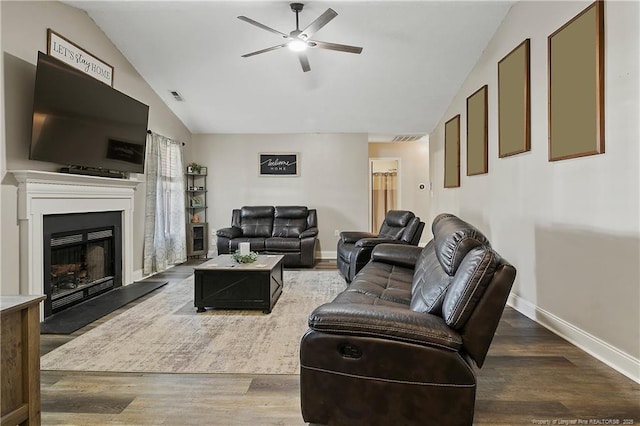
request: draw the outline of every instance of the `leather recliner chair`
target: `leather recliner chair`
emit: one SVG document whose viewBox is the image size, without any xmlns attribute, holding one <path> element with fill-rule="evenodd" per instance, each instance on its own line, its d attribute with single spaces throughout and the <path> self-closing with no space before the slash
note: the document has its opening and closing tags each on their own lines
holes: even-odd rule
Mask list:
<svg viewBox="0 0 640 426">
<path fill-rule="evenodd" d="M 348 283 L 352 281 L 356 274 L 369 262 L 372 250 L 377 244 L 387 243 L 407 244 L 417 246 L 420 240 L 425 224 L 411 211 L 399 210 L 390 210 L 387 214 L 378 234 L 369 232 L 345 231 L 341 233 L 337 246 L 337 265 L 338 269 Z"/>
</svg>

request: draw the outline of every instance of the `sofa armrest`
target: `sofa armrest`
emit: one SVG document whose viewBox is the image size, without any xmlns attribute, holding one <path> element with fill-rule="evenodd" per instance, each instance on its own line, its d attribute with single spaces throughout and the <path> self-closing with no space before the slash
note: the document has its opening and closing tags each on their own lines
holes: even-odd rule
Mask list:
<svg viewBox="0 0 640 426">
<path fill-rule="evenodd" d="M 318 234 L 318 228 L 316 227 L 312 227 L 303 231 L 299 236 L 300 239 L 312 237 L 316 237 Z"/>
<path fill-rule="evenodd" d="M 392 244 L 394 243 L 399 244 L 407 244 L 399 240 L 396 240 L 384 238 L 379 238 L 363 238 L 358 240 L 355 244 L 356 247 L 367 247 L 371 248 L 383 243 L 387 243 Z"/>
<path fill-rule="evenodd" d="M 359 240 L 363 238 L 373 238 L 378 235 L 369 232 L 349 231 L 344 231 L 340 233 L 340 238 L 343 243 L 354 243 Z"/>
<path fill-rule="evenodd" d="M 441 317 L 427 313 L 415 312 L 407 308 L 378 305 L 347 303 L 327 303 L 316 308 L 309 316 L 309 326 L 312 330 L 328 333 L 366 336 L 390 340 L 395 340 L 442 348 L 453 351 L 458 351 L 462 345 L 462 338 L 457 332 L 448 326 Z"/>
<path fill-rule="evenodd" d="M 405 267 L 414 268 L 417 261 L 423 249 L 422 247 L 412 246 L 405 243 L 395 243 L 391 244 L 379 244 L 373 249 L 370 260 L 379 262 L 401 266 Z"/>
<path fill-rule="evenodd" d="M 229 239 L 237 238 L 242 236 L 242 231 L 240 228 L 232 227 L 228 227 L 226 228 L 222 228 L 217 230 L 216 235 L 218 236 L 225 237 Z"/>
</svg>

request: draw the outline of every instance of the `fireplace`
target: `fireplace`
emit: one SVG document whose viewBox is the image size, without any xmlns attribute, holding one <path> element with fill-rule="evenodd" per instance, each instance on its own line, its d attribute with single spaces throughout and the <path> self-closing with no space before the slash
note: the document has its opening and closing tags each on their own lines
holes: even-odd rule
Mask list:
<svg viewBox="0 0 640 426">
<path fill-rule="evenodd" d="M 83 213 L 48 215 L 43 216 L 44 290 L 47 297 L 44 306 L 44 318 L 122 285 L 121 212 L 96 212 L 94 213 Z"/>
<path fill-rule="evenodd" d="M 29 170 L 11 170 L 18 183 L 18 212 L 20 239 L 19 253 L 20 294 L 29 295 L 46 294 L 45 277 L 50 275 L 50 269 L 45 272 L 44 221 L 50 216 L 92 213 L 114 213 L 120 216 L 120 237 L 114 236 L 113 245 L 119 247 L 121 260 L 115 260 L 118 255 L 114 252 L 114 262 L 121 263 L 120 277 L 114 272 L 114 281 L 126 286 L 134 281 L 135 276 L 142 278 L 142 270 L 134 271 L 133 260 L 134 203 L 136 188 L 141 182 L 134 179 L 117 179 Z M 53 233 L 65 233 L 73 231 L 73 229 L 64 229 Z M 40 309 L 41 320 L 44 320 L 44 307 Z M 120 243 L 116 242 L 115 238 L 121 238 Z M 69 260 L 69 264 L 78 262 Z M 91 224 L 88 228 L 93 229 Z"/>
</svg>

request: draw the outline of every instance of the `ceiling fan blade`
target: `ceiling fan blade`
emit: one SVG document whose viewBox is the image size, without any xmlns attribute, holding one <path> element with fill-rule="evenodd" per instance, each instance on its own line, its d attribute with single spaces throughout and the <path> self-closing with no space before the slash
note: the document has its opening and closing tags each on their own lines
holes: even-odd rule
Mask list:
<svg viewBox="0 0 640 426">
<path fill-rule="evenodd" d="M 289 36 L 288 35 L 271 28 L 252 19 L 245 16 L 238 16 L 238 20 L 239 19 L 255 26 L 265 30 L 281 36 L 285 38 L 289 38 Z"/>
<path fill-rule="evenodd" d="M 308 46 L 315 48 L 319 48 L 350 53 L 360 54 L 364 48 L 361 47 L 339 44 L 313 40 L 314 41 L 309 41 Z"/>
<path fill-rule="evenodd" d="M 298 57 L 302 67 L 303 71 L 306 72 L 310 71 L 310 67 L 308 59 L 305 53 L 303 52 L 298 52 Z"/>
<path fill-rule="evenodd" d="M 301 32 L 298 37 L 306 41 L 329 22 L 338 15 L 333 9 L 329 8 L 321 15 L 309 25 Z"/>
<path fill-rule="evenodd" d="M 288 44 L 286 43 L 280 45 L 274 46 L 260 50 L 249 53 L 241 56 L 242 57 L 244 58 L 267 52 L 281 48 L 286 46 Z"/>
</svg>

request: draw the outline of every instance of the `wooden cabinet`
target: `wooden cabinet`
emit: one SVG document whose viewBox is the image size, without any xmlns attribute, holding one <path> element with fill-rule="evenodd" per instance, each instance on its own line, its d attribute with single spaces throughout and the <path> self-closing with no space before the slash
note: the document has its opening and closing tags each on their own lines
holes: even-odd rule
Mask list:
<svg viewBox="0 0 640 426">
<path fill-rule="evenodd" d="M 1 425 L 41 425 L 40 396 L 40 326 L 39 303 L 46 298 L 42 296 L 0 296 L 0 321 L 2 345 L 1 346 L 0 369 L 2 377 L 1 384 Z"/>
<path fill-rule="evenodd" d="M 186 199 L 187 219 L 188 223 L 187 230 L 187 257 L 206 257 L 208 252 L 207 200 L 206 177 L 207 175 L 205 167 L 198 172 L 188 167 L 186 175 Z"/>
<path fill-rule="evenodd" d="M 207 256 L 208 248 L 207 239 L 208 229 L 208 224 L 204 223 L 191 223 L 188 225 L 187 236 L 187 252 L 188 256 Z"/>
</svg>

